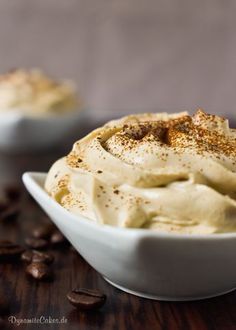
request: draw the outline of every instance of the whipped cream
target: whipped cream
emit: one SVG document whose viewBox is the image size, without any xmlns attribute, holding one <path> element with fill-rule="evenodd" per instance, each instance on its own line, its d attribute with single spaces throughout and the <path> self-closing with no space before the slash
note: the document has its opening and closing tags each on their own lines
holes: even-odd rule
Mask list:
<svg viewBox="0 0 236 330">
<path fill-rule="evenodd" d="M 75 143 L 69 155 L 57 161 L 50 170 L 46 179 L 45 188 L 51 197 L 72 213 L 84 216 L 98 223 L 131 228 L 145 228 L 167 232 L 207 234 L 236 231 L 236 130 L 230 128 L 227 120 L 218 116 L 207 114 L 199 109 L 192 117 L 186 112 L 169 115 L 165 113 L 157 114 L 141 114 L 129 116 L 112 121 L 93 131 L 85 137 Z"/>
<path fill-rule="evenodd" d="M 53 80 L 45 75 L 37 69 L 33 69 L 28 71 L 18 69 L 0 76 L 0 113 L 12 111 L 22 112 L 34 116 L 46 115 L 54 113 L 58 114 L 76 110 L 80 106 L 80 102 L 77 97 L 73 84 L 67 81 L 59 82 Z"/>
</svg>

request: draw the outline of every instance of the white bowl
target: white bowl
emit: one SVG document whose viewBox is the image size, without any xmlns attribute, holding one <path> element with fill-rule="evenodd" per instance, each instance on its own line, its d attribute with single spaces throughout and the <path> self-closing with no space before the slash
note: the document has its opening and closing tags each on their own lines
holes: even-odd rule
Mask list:
<svg viewBox="0 0 236 330">
<path fill-rule="evenodd" d="M 24 184 L 30 193 L 72 244 L 90 265 L 94 268 L 111 284 L 125 291 L 139 296 L 153 299 L 179 301 L 201 299 L 220 295 L 236 288 L 236 265 L 235 261 L 236 241 L 236 233 L 208 235 L 195 235 L 165 234 L 143 229 L 125 229 L 104 225 L 96 224 L 82 216 L 78 217 L 70 213 L 56 202 L 43 190 L 46 173 L 24 173 L 23 178 Z"/>
<path fill-rule="evenodd" d="M 39 117 L 31 117 L 19 112 L 0 113 L 0 149 L 9 152 L 22 152 L 36 150 L 43 148 L 49 148 L 55 145 L 62 140 L 65 135 L 81 123 L 83 115 L 83 111 L 76 111 L 66 114 L 45 116 Z"/>
</svg>

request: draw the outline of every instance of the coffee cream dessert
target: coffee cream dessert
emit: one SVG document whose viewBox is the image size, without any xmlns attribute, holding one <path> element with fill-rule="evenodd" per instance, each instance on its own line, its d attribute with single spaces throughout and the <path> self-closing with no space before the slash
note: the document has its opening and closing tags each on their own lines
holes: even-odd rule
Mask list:
<svg viewBox="0 0 236 330">
<path fill-rule="evenodd" d="M 74 215 L 82 215 L 98 223 L 127 228 L 145 228 L 162 232 L 170 232 L 190 234 L 209 234 L 236 231 L 236 130 L 229 128 L 228 121 L 221 117 L 208 114 L 199 109 L 192 117 L 186 112 L 169 115 L 165 113 L 152 113 L 133 115 L 109 122 L 75 143 L 71 152 L 65 157 L 54 163 L 47 176 L 45 188 L 49 195 Z"/>
<path fill-rule="evenodd" d="M 38 116 L 65 113 L 76 110 L 80 104 L 76 94 L 74 86 L 71 82 L 64 81 L 58 82 L 50 78 L 37 69 L 32 69 L 27 71 L 22 69 L 18 69 L 7 73 L 0 76 L 0 113 L 8 113 L 13 111 L 24 113 L 31 116 Z"/>
</svg>

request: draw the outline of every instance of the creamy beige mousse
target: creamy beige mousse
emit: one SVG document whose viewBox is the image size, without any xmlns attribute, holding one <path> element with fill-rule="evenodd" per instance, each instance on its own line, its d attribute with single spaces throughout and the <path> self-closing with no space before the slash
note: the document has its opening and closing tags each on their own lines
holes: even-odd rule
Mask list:
<svg viewBox="0 0 236 330">
<path fill-rule="evenodd" d="M 108 123 L 102 127 L 95 130 L 74 144 L 73 148 L 69 155 L 57 161 L 50 170 L 46 179 L 45 188 L 51 197 L 72 213 L 78 215 L 82 215 L 100 224 L 108 224 L 114 226 L 132 228 L 146 228 L 163 232 L 171 232 L 191 234 L 206 234 L 236 231 L 236 129 L 230 129 L 226 119 L 198 110 L 193 116 L 183 113 L 169 115 L 165 113 L 142 114 L 129 116 Z"/>
<path fill-rule="evenodd" d="M 0 76 L 0 114 L 2 113 L 15 111 L 27 114 L 31 116 L 37 116 L 66 113 L 72 111 L 77 110 L 80 105 L 80 101 L 77 96 L 73 84 L 68 81 L 56 81 L 46 75 L 37 69 L 26 70 L 20 69 L 9 72 Z"/>
</svg>

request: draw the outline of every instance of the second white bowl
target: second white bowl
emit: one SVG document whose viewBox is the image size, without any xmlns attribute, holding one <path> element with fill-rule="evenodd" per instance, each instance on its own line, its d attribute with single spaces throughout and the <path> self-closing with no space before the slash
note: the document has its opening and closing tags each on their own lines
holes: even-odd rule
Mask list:
<svg viewBox="0 0 236 330">
<path fill-rule="evenodd" d="M 9 152 L 25 152 L 48 148 L 56 145 L 63 140 L 64 136 L 77 127 L 82 127 L 83 112 L 77 111 L 66 114 L 45 116 L 41 117 L 33 117 L 27 116 L 18 112 L 6 113 L 0 114 L 0 149 Z"/>
</svg>

